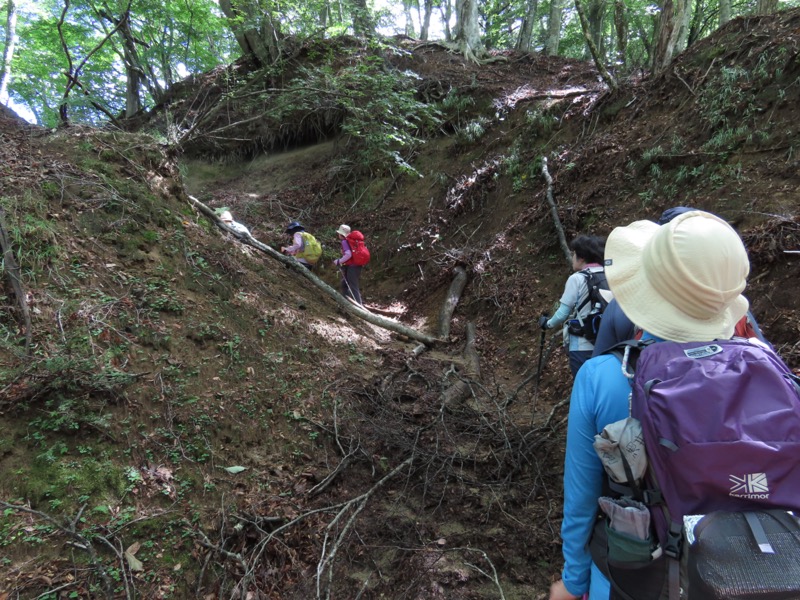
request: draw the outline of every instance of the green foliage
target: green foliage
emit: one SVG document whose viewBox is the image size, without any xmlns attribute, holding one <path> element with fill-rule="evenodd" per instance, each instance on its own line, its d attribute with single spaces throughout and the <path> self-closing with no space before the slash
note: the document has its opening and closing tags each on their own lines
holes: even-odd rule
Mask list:
<svg viewBox="0 0 800 600">
<path fill-rule="evenodd" d="M 46 198 L 29 190 L 22 198 L 0 197 L 0 201 L 9 216 L 7 221 L 8 233 L 14 254 L 24 279 L 35 283 L 42 274 L 61 253 L 53 221 L 47 218 L 48 203 Z"/>
<path fill-rule="evenodd" d="M 549 135 L 555 129 L 558 124 L 558 119 L 551 113 L 540 106 L 538 106 L 530 110 L 526 110 L 525 119 L 526 127 L 531 137 L 544 137 Z"/>
<path fill-rule="evenodd" d="M 43 357 L 34 357 L 25 364 L 6 370 L 0 369 L 3 380 L 22 386 L 29 398 L 48 398 L 43 416 L 39 417 L 42 429 L 53 431 L 70 431 L 78 429 L 82 423 L 98 424 L 101 417 L 84 415 L 92 410 L 83 401 L 91 395 L 115 398 L 136 378 L 131 374 L 118 370 L 106 361 L 106 357 L 95 357 L 91 355 L 91 349 L 81 344 L 89 344 L 87 336 L 75 336 L 68 339 L 64 347 L 65 352 Z M 77 353 L 82 350 L 87 353 L 83 357 Z"/>
<path fill-rule="evenodd" d="M 132 289 L 132 296 L 138 298 L 141 306 L 163 312 L 169 312 L 181 314 L 185 308 L 175 291 L 168 282 L 160 278 L 147 278 L 136 281 Z"/>
<path fill-rule="evenodd" d="M 762 110 L 760 96 L 770 85 L 781 85 L 775 83 L 782 75 L 786 60 L 787 49 L 782 46 L 765 51 L 760 55 L 754 68 L 748 69 L 738 65 L 721 67 L 702 89 L 698 99 L 701 118 L 710 132 L 710 137 L 703 146 L 703 150 L 720 151 L 728 151 L 744 143 L 760 143 L 769 139 L 770 135 L 768 122 L 762 123 L 760 117 Z M 779 89 L 776 95 L 780 102 L 781 95 Z"/>
<path fill-rule="evenodd" d="M 490 123 L 489 119 L 480 116 L 468 122 L 462 127 L 457 128 L 455 138 L 458 144 L 469 145 L 477 142 L 484 136 L 487 127 Z"/>
<path fill-rule="evenodd" d="M 451 88 L 444 97 L 435 104 L 437 110 L 441 120 L 440 126 L 445 130 L 456 130 L 464 125 L 470 119 L 470 108 L 474 106 L 476 100 L 471 95 L 461 92 L 455 88 Z"/>
<path fill-rule="evenodd" d="M 143 75 L 151 84 L 140 89 L 144 106 L 152 106 L 155 102 L 152 93 L 163 85 L 171 85 L 186 72 L 201 72 L 230 61 L 235 42 L 216 3 L 211 0 L 195 0 L 183 3 L 169 3 L 143 0 L 133 4 L 129 22 L 132 34 L 138 40 L 137 51 Z M 116 115 L 124 112 L 126 83 L 125 56 L 121 37 L 118 32 L 103 42 L 114 26 L 99 17 L 92 3 L 85 0 L 73 0 L 69 5 L 61 31 L 74 68 L 80 68 L 81 89 L 68 96 L 69 116 L 76 122 L 99 124 L 108 119 L 92 105 L 93 101 Z M 30 108 L 39 124 L 54 126 L 58 121 L 58 107 L 62 100 L 66 86 L 67 60 L 57 28 L 65 4 L 52 0 L 40 0 L 32 5 L 23 3 L 20 7 L 17 31 L 19 41 L 12 63 L 11 97 Z M 105 6 L 118 19 L 126 3 L 112 2 Z"/>
<path fill-rule="evenodd" d="M 415 99 L 415 73 L 387 70 L 381 56 L 362 56 L 338 69 L 330 62 L 317 67 L 301 67 L 299 76 L 290 82 L 274 102 L 267 115 L 277 123 L 285 123 L 300 115 L 325 113 L 325 122 L 338 123 L 348 149 L 347 156 L 339 165 L 340 172 L 347 174 L 365 173 L 376 175 L 395 169 L 405 172 L 417 173 L 405 158 L 420 142 L 423 136 L 434 129 L 439 123 L 438 112 L 431 106 Z"/>
</svg>

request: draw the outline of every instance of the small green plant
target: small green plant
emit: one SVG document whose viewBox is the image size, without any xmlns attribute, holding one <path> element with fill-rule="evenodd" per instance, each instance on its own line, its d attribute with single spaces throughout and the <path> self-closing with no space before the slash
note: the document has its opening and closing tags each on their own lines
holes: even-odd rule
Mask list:
<svg viewBox="0 0 800 600">
<path fill-rule="evenodd" d="M 238 334 L 231 339 L 219 344 L 218 347 L 228 359 L 231 364 L 237 364 L 242 362 L 240 354 L 241 339 Z"/>
<path fill-rule="evenodd" d="M 473 144 L 479 141 L 484 135 L 489 124 L 489 120 L 486 118 L 481 116 L 468 122 L 462 127 L 456 129 L 456 139 L 458 143 L 464 145 Z"/>
<path fill-rule="evenodd" d="M 184 306 L 179 300 L 176 292 L 169 287 L 168 283 L 160 279 L 151 278 L 140 283 L 134 289 L 134 294 L 140 297 L 142 306 L 150 308 L 162 312 L 170 312 L 180 314 L 184 311 Z"/>
<path fill-rule="evenodd" d="M 660 145 L 653 147 L 647 148 L 642 154 L 642 162 L 649 163 L 665 154 L 663 149 Z"/>
<path fill-rule="evenodd" d="M 456 89 L 452 87 L 447 93 L 436 105 L 442 121 L 442 126 L 448 126 L 455 129 L 462 127 L 469 115 L 468 109 L 475 104 L 474 97 L 468 94 L 462 94 Z"/>
<path fill-rule="evenodd" d="M 528 110 L 525 115 L 526 126 L 530 129 L 535 136 L 545 136 L 550 134 L 554 130 L 558 123 L 558 119 L 540 106 L 532 110 Z"/>
</svg>

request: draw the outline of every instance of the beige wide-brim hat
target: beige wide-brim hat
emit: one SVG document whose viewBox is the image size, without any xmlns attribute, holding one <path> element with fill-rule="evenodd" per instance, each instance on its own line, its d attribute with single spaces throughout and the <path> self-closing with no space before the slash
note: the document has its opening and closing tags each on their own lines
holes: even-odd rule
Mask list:
<svg viewBox="0 0 800 600">
<path fill-rule="evenodd" d="M 337 234 L 339 234 L 345 237 L 347 237 L 351 232 L 351 228 L 347 225 L 345 224 L 341 224 L 337 230 Z"/>
<path fill-rule="evenodd" d="M 661 226 L 649 221 L 639 221 L 614 229 L 607 239 L 605 249 L 605 271 L 610 289 L 622 309 L 631 320 L 646 331 L 663 339 L 680 342 L 728 339 L 733 335 L 735 325 L 748 310 L 749 303 L 742 294 L 750 268 L 745 246 L 735 230 L 722 219 L 704 211 L 690 211 Z"/>
</svg>

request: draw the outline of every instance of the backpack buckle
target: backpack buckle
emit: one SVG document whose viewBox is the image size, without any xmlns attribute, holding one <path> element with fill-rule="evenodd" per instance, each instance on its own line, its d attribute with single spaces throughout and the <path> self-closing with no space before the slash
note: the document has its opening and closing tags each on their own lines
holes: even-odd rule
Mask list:
<svg viewBox="0 0 800 600">
<path fill-rule="evenodd" d="M 645 489 L 642 493 L 643 502 L 648 506 L 654 506 L 659 505 L 664 503 L 663 495 L 659 489 Z"/>
<path fill-rule="evenodd" d="M 676 559 L 680 558 L 682 546 L 682 526 L 671 521 L 664 550 L 664 552 L 667 556 Z"/>
</svg>

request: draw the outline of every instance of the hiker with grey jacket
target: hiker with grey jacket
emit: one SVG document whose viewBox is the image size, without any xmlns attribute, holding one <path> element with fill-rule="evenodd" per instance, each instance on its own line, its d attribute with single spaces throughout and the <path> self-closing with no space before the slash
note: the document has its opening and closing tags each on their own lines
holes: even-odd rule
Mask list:
<svg viewBox="0 0 800 600">
<path fill-rule="evenodd" d="M 568 278 L 562 295 L 559 301 L 559 307 L 552 317 L 544 315 L 538 320 L 539 326 L 544 330 L 556 328 L 564 325 L 564 332 L 569 358 L 569 365 L 574 377 L 582 364 L 592 356 L 593 344 L 582 335 L 569 326 L 568 321 L 577 321 L 582 323 L 592 310 L 589 294 L 588 279 L 582 272 L 601 273 L 605 241 L 602 237 L 591 235 L 580 235 L 570 243 L 573 274 Z"/>
<path fill-rule="evenodd" d="M 704 342 L 731 338 L 736 324 L 747 311 L 749 302 L 742 295 L 750 267 L 746 251 L 737 233 L 722 219 L 704 211 L 689 211 L 662 226 L 649 221 L 639 221 L 614 229 L 608 238 L 605 251 L 605 272 L 611 291 L 626 315 L 643 330 L 642 340 L 686 342 Z M 606 473 L 593 445 L 594 439 L 605 427 L 629 416 L 630 382 L 622 372 L 620 358 L 612 353 L 589 359 L 577 373 L 570 400 L 564 475 L 564 508 L 561 532 L 564 563 L 561 580 L 551 586 L 549 600 L 574 600 L 587 593 L 592 600 L 604 600 L 610 597 L 610 583 L 592 560 L 588 546 L 597 519 L 598 499 L 602 496 Z"/>
</svg>

